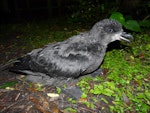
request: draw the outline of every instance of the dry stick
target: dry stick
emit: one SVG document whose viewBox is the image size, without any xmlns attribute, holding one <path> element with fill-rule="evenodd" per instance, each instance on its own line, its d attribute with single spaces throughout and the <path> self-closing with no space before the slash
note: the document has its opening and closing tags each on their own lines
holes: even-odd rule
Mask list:
<svg viewBox="0 0 150 113">
<path fill-rule="evenodd" d="M 18 77 L 16 79 L 24 83 L 29 86 L 29 83 L 23 80 Z"/>
<path fill-rule="evenodd" d="M 15 98 L 15 101 L 17 101 L 20 95 L 20 94 L 19 92 Z"/>
<path fill-rule="evenodd" d="M 23 101 L 24 99 L 23 97 L 23 99 L 16 101 L 18 102 L 13 103 L 0 111 L 1 112 L 3 112 L 13 106 L 19 102 Z"/>
<path fill-rule="evenodd" d="M 23 97 L 23 99 L 16 101 L 18 102 L 13 103 L 0 111 L 1 112 L 3 112 L 11 107 L 24 100 L 25 98 L 26 100 L 27 95 L 28 96 L 27 94 L 24 99 Z M 16 99 L 18 96 L 19 95 L 20 97 L 20 95 L 19 93 L 17 96 Z"/>
<path fill-rule="evenodd" d="M 92 113 L 98 113 L 90 109 L 82 107 L 79 108 L 87 111 L 88 111 Z"/>
</svg>

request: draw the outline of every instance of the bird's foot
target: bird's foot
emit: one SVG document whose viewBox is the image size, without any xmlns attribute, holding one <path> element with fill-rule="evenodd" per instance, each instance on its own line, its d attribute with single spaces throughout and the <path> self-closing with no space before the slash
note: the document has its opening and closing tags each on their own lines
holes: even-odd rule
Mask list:
<svg viewBox="0 0 150 113">
<path fill-rule="evenodd" d="M 56 84 L 56 79 L 54 78 L 52 78 L 48 76 L 32 75 L 27 75 L 26 78 L 26 80 L 32 82 L 32 83 L 36 83 L 44 85 L 49 85 L 49 86 L 54 84 L 55 82 Z"/>
<path fill-rule="evenodd" d="M 103 70 L 101 69 L 99 69 L 90 74 L 92 77 L 95 77 L 99 75 L 103 75 Z"/>
<path fill-rule="evenodd" d="M 77 100 L 81 97 L 82 93 L 81 89 L 79 87 L 75 86 L 71 86 L 71 87 L 63 89 L 62 90 L 65 94 L 74 99 Z"/>
</svg>

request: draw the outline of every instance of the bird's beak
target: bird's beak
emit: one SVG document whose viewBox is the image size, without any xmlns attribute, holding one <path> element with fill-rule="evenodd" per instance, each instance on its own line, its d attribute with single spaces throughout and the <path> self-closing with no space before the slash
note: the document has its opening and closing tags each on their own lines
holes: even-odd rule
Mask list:
<svg viewBox="0 0 150 113">
<path fill-rule="evenodd" d="M 132 39 L 134 39 L 132 35 L 125 33 L 127 32 L 122 32 L 120 36 L 120 39 L 124 40 L 128 42 L 130 42 L 129 38 L 130 39 L 134 40 Z"/>
</svg>

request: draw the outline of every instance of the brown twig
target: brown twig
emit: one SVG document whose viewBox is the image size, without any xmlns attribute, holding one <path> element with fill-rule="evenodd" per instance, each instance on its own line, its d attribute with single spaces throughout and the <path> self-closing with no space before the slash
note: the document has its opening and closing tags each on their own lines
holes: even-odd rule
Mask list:
<svg viewBox="0 0 150 113">
<path fill-rule="evenodd" d="M 20 100 L 14 103 L 13 103 L 10 105 L 1 110 L 0 112 L 4 112 L 5 111 L 11 107 L 24 100 L 24 98 Z"/>
</svg>

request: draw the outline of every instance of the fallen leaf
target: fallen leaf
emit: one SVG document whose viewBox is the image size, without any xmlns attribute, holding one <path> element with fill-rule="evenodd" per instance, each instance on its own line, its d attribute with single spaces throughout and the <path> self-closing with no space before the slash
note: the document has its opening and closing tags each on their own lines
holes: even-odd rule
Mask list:
<svg viewBox="0 0 150 113">
<path fill-rule="evenodd" d="M 47 93 L 47 96 L 52 97 L 59 97 L 59 94 L 53 93 Z"/>
<path fill-rule="evenodd" d="M 56 104 L 51 103 L 50 106 L 51 111 L 53 111 L 53 113 L 59 113 L 59 109 L 57 108 Z"/>
<path fill-rule="evenodd" d="M 81 98 L 77 101 L 80 103 L 87 102 L 87 98 Z"/>
<path fill-rule="evenodd" d="M 145 55 L 144 54 L 140 54 L 139 57 L 141 59 L 145 58 Z"/>
<path fill-rule="evenodd" d="M 48 110 L 49 106 L 48 102 L 46 105 L 45 102 L 42 101 L 45 99 L 41 98 L 41 97 L 40 95 L 40 100 L 38 100 L 38 99 L 31 96 L 29 98 L 35 105 L 38 110 L 43 113 L 53 113 L 49 111 Z M 44 104 L 43 105 L 43 103 L 44 103 Z"/>
</svg>

